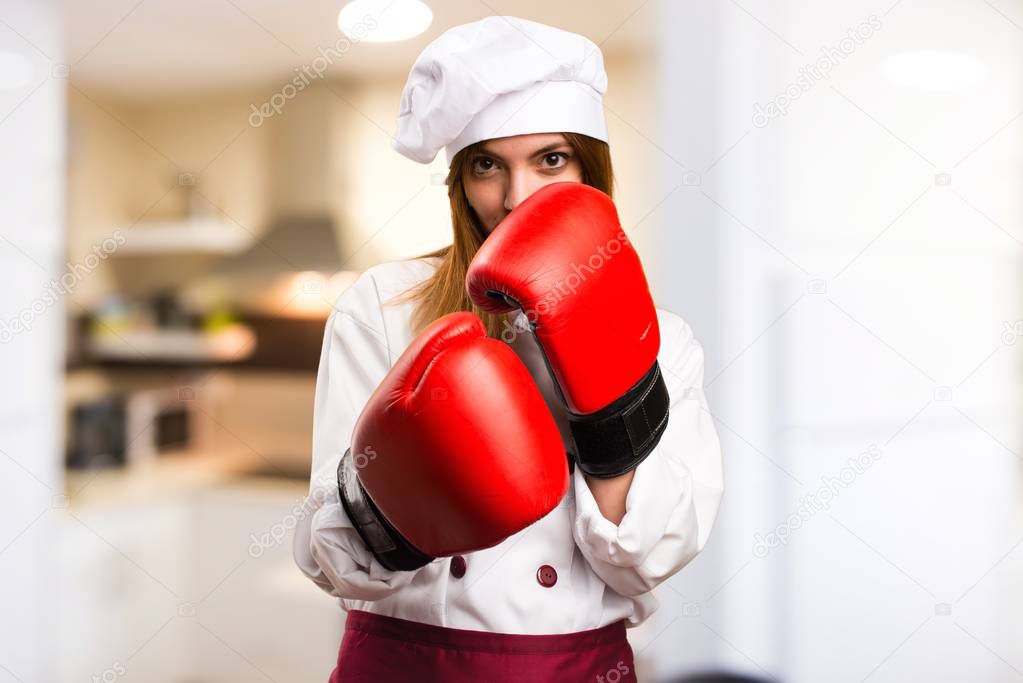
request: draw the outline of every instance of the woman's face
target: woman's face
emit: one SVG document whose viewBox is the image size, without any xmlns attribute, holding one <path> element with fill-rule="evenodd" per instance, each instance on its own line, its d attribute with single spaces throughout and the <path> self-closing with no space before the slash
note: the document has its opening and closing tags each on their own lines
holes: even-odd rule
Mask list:
<svg viewBox="0 0 1023 683">
<path fill-rule="evenodd" d="M 479 218 L 488 235 L 511 210 L 541 187 L 556 182 L 582 182 L 582 169 L 574 150 L 560 133 L 539 133 L 491 139 L 486 142 L 481 152 L 471 160 L 469 172 L 463 178 L 467 199 Z"/>
</svg>

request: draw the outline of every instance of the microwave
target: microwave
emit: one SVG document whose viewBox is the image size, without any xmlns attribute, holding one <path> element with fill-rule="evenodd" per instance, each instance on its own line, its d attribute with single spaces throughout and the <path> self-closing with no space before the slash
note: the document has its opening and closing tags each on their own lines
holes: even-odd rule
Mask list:
<svg viewBox="0 0 1023 683">
<path fill-rule="evenodd" d="M 124 413 L 126 462 L 130 464 L 153 459 L 166 452 L 186 450 L 195 447 L 201 419 L 195 393 L 191 387 L 167 387 L 155 389 L 138 390 L 126 395 Z"/>
</svg>

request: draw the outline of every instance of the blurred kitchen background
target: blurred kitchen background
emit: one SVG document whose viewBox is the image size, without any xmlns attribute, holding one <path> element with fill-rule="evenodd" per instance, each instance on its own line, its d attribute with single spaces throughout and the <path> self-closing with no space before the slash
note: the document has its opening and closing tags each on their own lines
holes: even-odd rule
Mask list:
<svg viewBox="0 0 1023 683">
<path fill-rule="evenodd" d="M 338 294 L 372 263 L 417 255 L 449 242 L 444 156 L 425 168 L 390 150 L 401 87 L 417 52 L 446 28 L 492 14 L 512 14 L 584 33 L 603 48 L 610 82 L 606 103 L 622 222 L 641 251 L 658 303 L 690 320 L 707 353 L 705 385 L 725 451 L 727 485 L 722 511 L 705 553 L 657 591 L 662 608 L 631 636 L 642 681 L 694 680 L 698 673 L 727 672 L 778 681 L 1023 681 L 1023 507 L 1021 500 L 1020 376 L 1023 117 L 1023 3 L 1018 0 L 893 0 L 859 3 L 746 0 L 384 1 L 371 29 L 363 7 L 338 21 L 343 0 L 96 0 L 0 0 L 0 366 L 7 389 L 0 402 L 0 681 L 325 681 L 336 656 L 344 614 L 293 567 L 290 536 L 307 484 L 315 372 L 326 315 Z"/>
</svg>

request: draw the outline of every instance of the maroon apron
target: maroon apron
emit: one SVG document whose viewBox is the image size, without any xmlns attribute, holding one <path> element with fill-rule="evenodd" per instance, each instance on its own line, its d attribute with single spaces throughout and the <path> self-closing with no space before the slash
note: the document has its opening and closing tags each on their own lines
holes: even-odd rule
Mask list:
<svg viewBox="0 0 1023 683">
<path fill-rule="evenodd" d="M 447 628 L 353 610 L 348 615 L 336 667 L 328 683 L 405 683 L 409 681 L 436 683 L 483 681 L 490 683 L 588 681 L 596 683 L 636 683 L 633 654 L 625 633 L 624 620 L 597 629 L 566 634 L 548 635 L 505 634 Z"/>
</svg>

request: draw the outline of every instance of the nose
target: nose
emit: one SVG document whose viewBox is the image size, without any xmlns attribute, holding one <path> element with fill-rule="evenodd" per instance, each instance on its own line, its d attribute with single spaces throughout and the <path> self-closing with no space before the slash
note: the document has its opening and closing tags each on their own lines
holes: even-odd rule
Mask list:
<svg viewBox="0 0 1023 683">
<path fill-rule="evenodd" d="M 541 182 L 527 169 L 520 168 L 512 171 L 509 175 L 508 187 L 506 189 L 504 207 L 507 211 L 511 211 L 534 192 L 538 189 Z"/>
</svg>

